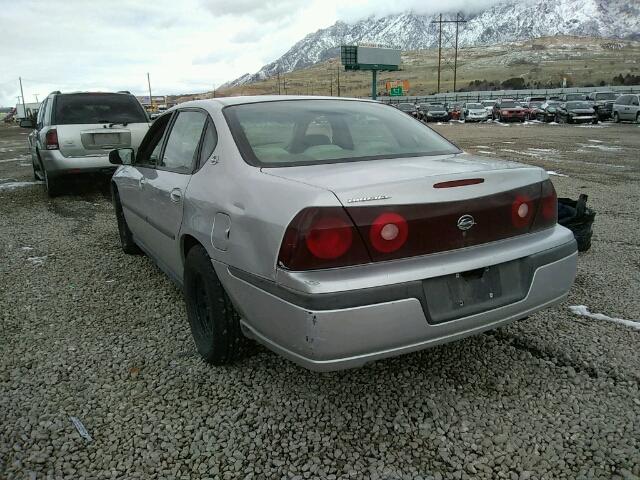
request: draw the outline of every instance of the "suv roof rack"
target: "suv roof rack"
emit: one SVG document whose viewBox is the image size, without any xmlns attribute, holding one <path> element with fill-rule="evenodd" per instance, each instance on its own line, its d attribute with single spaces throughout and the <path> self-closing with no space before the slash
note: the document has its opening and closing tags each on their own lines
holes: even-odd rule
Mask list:
<svg viewBox="0 0 640 480">
<path fill-rule="evenodd" d="M 55 94 L 61 94 L 61 91 L 57 90 L 52 92 L 51 91 L 50 95 Z"/>
<path fill-rule="evenodd" d="M 131 94 L 131 92 L 127 90 L 122 90 L 120 91 L 116 92 L 118 93 Z"/>
</svg>

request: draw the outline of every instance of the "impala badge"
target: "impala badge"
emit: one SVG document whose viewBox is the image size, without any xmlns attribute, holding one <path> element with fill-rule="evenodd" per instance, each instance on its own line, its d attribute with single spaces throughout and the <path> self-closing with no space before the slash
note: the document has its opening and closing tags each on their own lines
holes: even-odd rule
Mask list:
<svg viewBox="0 0 640 480">
<path fill-rule="evenodd" d="M 475 220 L 474 219 L 471 215 L 465 214 L 459 218 L 457 222 L 457 226 L 461 231 L 465 231 L 469 230 L 472 226 L 476 224 Z"/>
<path fill-rule="evenodd" d="M 378 196 L 362 197 L 349 199 L 348 198 L 347 203 L 353 203 L 364 202 L 380 200 L 390 199 L 392 197 L 385 195 L 376 195 Z"/>
</svg>

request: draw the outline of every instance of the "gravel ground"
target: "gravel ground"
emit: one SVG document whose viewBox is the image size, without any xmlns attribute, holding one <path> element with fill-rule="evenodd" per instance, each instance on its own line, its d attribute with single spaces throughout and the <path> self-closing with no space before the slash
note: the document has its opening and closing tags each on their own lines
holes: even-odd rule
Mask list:
<svg viewBox="0 0 640 480">
<path fill-rule="evenodd" d="M 544 125 L 450 125 L 434 127 L 468 151 L 484 152 L 537 164 L 568 176 L 552 178 L 561 197 L 586 192 L 598 213 L 592 251 L 580 256 L 578 279 L 566 303 L 498 331 L 414 354 L 374 363 L 357 370 L 325 374 L 308 373 L 258 346 L 239 364 L 221 369 L 208 366 L 198 358 L 191 339 L 180 292 L 144 257 L 127 257 L 121 252 L 106 182 L 76 188 L 75 194 L 49 201 L 41 185 L 7 186 L 13 181 L 31 181 L 32 175 L 25 151 L 25 130 L 0 126 L 0 478 L 17 479 L 277 478 L 482 479 L 636 479 L 640 474 L 640 331 L 619 324 L 571 315 L 568 305 L 587 305 L 592 312 L 640 321 L 640 253 L 636 219 L 640 193 L 639 126 L 606 124 L 598 128 Z M 72 415 L 82 421 L 92 440 L 82 438 L 71 422 Z"/>
</svg>

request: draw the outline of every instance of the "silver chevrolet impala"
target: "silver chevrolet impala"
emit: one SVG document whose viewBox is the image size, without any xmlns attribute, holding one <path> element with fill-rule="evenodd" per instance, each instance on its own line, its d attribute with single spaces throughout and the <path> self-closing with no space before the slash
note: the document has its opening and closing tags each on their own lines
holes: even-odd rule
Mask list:
<svg viewBox="0 0 640 480">
<path fill-rule="evenodd" d="M 256 340 L 272 350 L 311 370 L 324 371 L 355 367 L 374 360 L 419 350 L 505 325 L 561 301 L 567 294 L 576 273 L 576 244 L 571 232 L 558 224 L 556 192 L 544 169 L 466 153 L 420 122 L 391 107 L 371 101 L 314 97 L 269 96 L 226 98 L 188 102 L 171 109 L 155 121 L 137 151 L 128 148 L 111 151 L 110 162 L 120 165 L 112 180 L 114 204 L 122 246 L 126 253 L 144 252 L 183 289 L 191 330 L 199 353 L 211 364 L 225 364 L 237 358 L 243 335 Z"/>
</svg>

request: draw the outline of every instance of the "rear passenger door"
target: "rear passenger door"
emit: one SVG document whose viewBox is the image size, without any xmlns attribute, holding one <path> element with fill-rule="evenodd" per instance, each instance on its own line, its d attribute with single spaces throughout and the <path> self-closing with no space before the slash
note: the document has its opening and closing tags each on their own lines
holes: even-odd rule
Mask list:
<svg viewBox="0 0 640 480">
<path fill-rule="evenodd" d="M 144 187 L 141 191 L 141 202 L 149 225 L 153 230 L 154 236 L 143 240 L 153 252 L 161 267 L 176 278 L 181 279 L 181 254 L 178 238 L 183 216 L 183 200 L 186 189 L 196 165 L 204 127 L 207 120 L 207 113 L 199 109 L 182 109 L 175 114 L 165 142 L 162 154 L 153 173 L 144 179 Z"/>
</svg>

